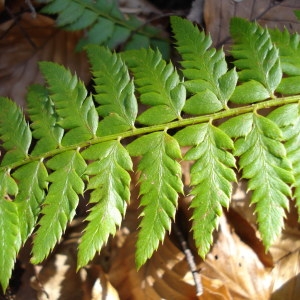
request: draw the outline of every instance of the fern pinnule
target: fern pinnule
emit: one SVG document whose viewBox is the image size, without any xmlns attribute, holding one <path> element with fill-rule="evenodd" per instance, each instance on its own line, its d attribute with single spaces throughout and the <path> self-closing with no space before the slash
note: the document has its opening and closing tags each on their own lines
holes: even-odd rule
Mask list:
<svg viewBox="0 0 300 300">
<path fill-rule="evenodd" d="M 136 264 L 139 269 L 153 253 L 158 248 L 159 242 L 163 240 L 166 230 L 171 230 L 171 220 L 174 219 L 178 200 L 178 193 L 183 193 L 183 185 L 181 179 L 181 169 L 180 164 L 175 160 L 181 158 L 180 148 L 176 140 L 165 132 L 157 132 L 138 138 L 127 146 L 130 155 L 135 156 L 142 156 L 137 169 L 140 173 L 139 184 L 140 182 L 140 195 L 141 197 L 140 204 L 143 208 L 141 214 L 142 218 L 136 246 Z"/>
<path fill-rule="evenodd" d="M 256 205 L 255 212 L 257 215 L 257 220 L 259 227 L 259 231 L 266 249 L 275 241 L 281 232 L 285 215 L 284 209 L 288 209 L 289 205 L 289 197 L 291 197 L 291 190 L 289 185 L 294 182 L 294 178 L 291 164 L 286 155 L 286 151 L 282 143 L 283 139 L 282 133 L 279 127 L 274 122 L 267 118 L 262 116 L 256 112 L 248 115 L 252 117 L 244 120 L 250 123 L 245 126 L 251 131 L 245 133 L 242 137 L 234 136 L 236 138 L 234 155 L 239 156 L 239 166 L 242 171 L 242 176 L 249 180 L 248 185 L 248 189 L 253 191 L 251 199 L 251 203 Z M 229 135 L 233 137 L 226 122 L 221 126 Z"/>
<path fill-rule="evenodd" d="M 45 259 L 45 258 L 54 247 L 61 237 L 66 228 L 67 224 L 72 220 L 75 214 L 75 210 L 78 205 L 79 197 L 78 195 L 82 195 L 84 191 L 84 182 L 81 178 L 86 168 L 86 163 L 80 154 L 77 150 L 69 150 L 55 156 L 46 162 L 46 166 L 53 171 L 48 177 L 50 184 L 49 190 L 43 204 L 41 214 L 43 215 L 38 223 L 39 227 L 34 238 L 32 252 L 33 255 L 31 259 L 32 263 L 39 263 Z"/>
<path fill-rule="evenodd" d="M 40 85 L 32 85 L 29 89 L 26 100 L 28 109 L 27 111 L 30 118 L 32 122 L 29 126 L 33 129 L 32 132 L 33 136 L 37 141 L 35 146 L 30 155 L 36 155 L 44 153 L 50 150 L 55 149 L 61 145 L 61 141 L 64 131 L 62 127 L 57 124 L 58 120 L 58 116 L 55 111 L 53 103 L 50 98 L 48 94 L 48 90 L 44 87 Z"/>
<path fill-rule="evenodd" d="M 6 151 L 3 157 L 1 163 L 1 167 L 25 158 L 28 156 L 28 152 L 31 142 L 32 136 L 29 125 L 27 123 L 24 115 L 19 107 L 13 102 L 9 99 L 4 97 L 0 97 L 0 138 L 2 142 L 1 147 Z"/>
<path fill-rule="evenodd" d="M 107 242 L 109 235 L 114 235 L 118 226 L 120 226 L 126 210 L 127 204 L 130 198 L 130 176 L 127 172 L 132 169 L 132 162 L 128 153 L 119 141 L 110 141 L 91 146 L 82 152 L 82 156 L 87 160 L 93 161 L 88 166 L 85 172 L 90 178 L 88 184 L 87 189 L 92 191 L 89 202 L 93 205 L 86 219 L 88 224 L 84 231 L 79 247 L 78 258 L 78 268 L 84 266 L 95 256 L 96 252 L 100 252 L 103 245 Z"/>
<path fill-rule="evenodd" d="M 278 29 L 270 29 L 269 27 L 268 31 L 274 44 L 279 50 L 281 66 L 283 73 L 290 76 L 300 76 L 300 35 L 297 33 L 289 33 L 287 29 L 281 31 Z"/>
<path fill-rule="evenodd" d="M 300 79 L 300 37 L 298 33 L 290 34 L 287 30 L 281 31 L 277 29 L 268 29 L 273 43 L 274 43 L 279 50 L 280 60 L 283 73 L 288 76 L 284 76 L 276 90 L 278 92 L 285 95 L 291 95 L 300 93 L 300 89 L 298 83 Z"/>
<path fill-rule="evenodd" d="M 268 98 L 275 98 L 274 93 L 282 78 L 282 72 L 278 50 L 273 44 L 269 33 L 267 29 L 261 27 L 256 23 L 252 23 L 243 19 L 237 18 L 232 18 L 230 24 L 230 32 L 234 42 L 232 48 L 231 53 L 235 59 L 233 64 L 240 70 L 238 71 L 239 79 L 243 83 L 236 88 L 230 100 L 237 103 L 252 103 L 264 100 Z"/>
<path fill-rule="evenodd" d="M 12 201 L 18 191 L 18 187 L 16 183 L 10 175 L 8 171 L 2 169 L 0 172 L 0 283 L 3 289 L 6 290 L 10 279 L 18 251 L 19 251 L 21 244 L 19 217 L 16 203 Z"/>
<path fill-rule="evenodd" d="M 63 128 L 68 130 L 62 139 L 62 145 L 66 146 L 90 139 L 96 136 L 96 132 L 98 125 L 98 116 L 92 97 L 87 95 L 87 91 L 83 83 L 78 79 L 76 75 L 72 76 L 72 74 L 62 66 L 56 64 L 51 62 L 40 62 L 40 69 L 48 85 L 49 95 L 54 104 L 57 113 L 59 117 L 57 124 Z"/>
<path fill-rule="evenodd" d="M 212 42 L 210 37 L 201 32 L 191 23 L 179 17 L 171 17 L 171 23 L 176 41 L 177 49 L 182 58 L 181 64 L 183 68 L 182 71 L 185 77 L 185 85 L 187 89 L 192 95 L 186 102 L 184 107 L 184 111 L 190 114 L 207 114 L 216 112 L 227 108 L 227 103 L 235 88 L 238 76 L 235 69 L 228 71 L 224 52 L 221 50 L 217 51 L 211 47 Z"/>
<path fill-rule="evenodd" d="M 135 84 L 140 95 L 140 101 L 144 104 L 152 106 L 138 116 L 137 120 L 141 123 L 147 125 L 162 124 L 177 119 L 181 119 L 181 113 L 185 100 L 186 95 L 185 88 L 182 83 L 177 72 L 171 62 L 167 64 L 163 59 L 158 50 L 155 51 L 151 49 L 143 49 L 139 50 L 133 50 L 125 52 L 122 56 L 132 72 L 133 72 Z"/>
<path fill-rule="evenodd" d="M 20 231 L 22 243 L 26 243 L 25 242 L 32 232 L 36 225 L 37 219 L 41 210 L 42 203 L 43 203 L 48 185 L 48 173 L 46 168 L 42 160 L 29 163 L 22 166 L 12 173 L 13 178 L 18 182 L 19 191 L 15 198 L 15 202 L 17 206 L 20 218 L 19 223 L 20 227 Z"/>
<path fill-rule="evenodd" d="M 127 67 L 122 60 L 119 54 L 114 53 L 103 47 L 92 45 L 87 48 L 88 56 L 91 64 L 96 93 L 95 98 L 96 102 L 100 104 L 97 108 L 98 114 L 104 118 L 99 124 L 97 135 L 102 136 L 125 131 L 130 129 L 134 129 L 135 125 L 135 121 L 137 114 L 137 103 L 134 92 L 134 86 L 130 78 Z"/>
<path fill-rule="evenodd" d="M 225 149 L 233 150 L 234 146 L 232 140 L 223 131 L 209 123 L 187 127 L 178 132 L 175 136 L 181 146 L 193 146 L 185 155 L 183 159 L 194 161 L 191 170 L 191 184 L 193 188 L 191 192 L 192 200 L 190 207 L 193 208 L 192 223 L 193 234 L 198 250 L 199 255 L 204 258 L 209 251 L 212 241 L 212 234 L 218 225 L 218 220 L 222 212 L 222 206 L 228 208 L 230 201 L 232 190 L 232 182 L 236 182 L 236 176 L 233 169 L 235 166 L 235 160 L 232 154 Z"/>
<path fill-rule="evenodd" d="M 287 153 L 287 157 L 290 161 L 292 165 L 293 169 L 293 173 L 295 178 L 294 187 L 294 197 L 296 202 L 295 205 L 298 210 L 298 218 L 300 222 L 300 151 L 299 153 L 300 145 L 300 134 L 299 136 L 300 128 L 300 108 L 299 104 L 292 104 L 288 105 L 278 108 L 269 114 L 268 117 L 273 121 L 281 128 L 285 142 L 284 145 L 286 149 Z"/>
</svg>

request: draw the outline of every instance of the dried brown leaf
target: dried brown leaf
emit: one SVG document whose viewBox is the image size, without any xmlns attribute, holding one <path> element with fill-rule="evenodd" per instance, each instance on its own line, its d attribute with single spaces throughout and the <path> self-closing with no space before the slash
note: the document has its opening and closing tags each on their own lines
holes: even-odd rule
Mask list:
<svg viewBox="0 0 300 300">
<path fill-rule="evenodd" d="M 82 34 L 81 32 L 68 32 L 57 29 L 54 25 L 54 21 L 47 17 L 40 15 L 33 16 L 31 13 L 23 13 L 19 19 L 11 20 L 1 24 L 0 29 L 0 47 L 1 51 L 0 62 L 0 95 L 9 97 L 21 105 L 25 103 L 25 96 L 28 85 L 33 83 L 42 82 L 41 76 L 38 69 L 38 62 L 43 60 L 52 61 L 62 64 L 78 75 L 83 81 L 87 82 L 90 78 L 87 59 L 84 53 L 76 53 L 74 50 L 77 43 Z"/>
<path fill-rule="evenodd" d="M 227 288 L 229 289 L 233 299 L 249 299 L 264 300 L 269 298 L 271 290 L 271 278 L 270 271 L 264 267 L 254 251 L 249 246 L 242 242 L 236 234 L 232 232 L 227 222 L 225 217 L 221 217 L 220 222 L 220 226 L 217 239 L 216 239 L 212 249 L 202 266 L 203 273 L 210 278 L 216 278 L 222 281 Z"/>
<path fill-rule="evenodd" d="M 217 0 L 211 0 L 209 1 L 205 1 L 204 10 L 204 18 L 206 29 L 211 35 L 215 46 L 219 47 L 229 42 L 229 22 L 232 17 L 241 17 L 252 21 L 257 20 L 262 25 L 266 25 L 271 28 L 277 27 L 281 29 L 285 27 L 292 32 L 296 31 L 300 33 L 300 24 L 293 12 L 295 10 L 300 8 L 300 1 L 296 0 L 272 1 L 274 0 L 244 0 L 240 1 L 234 0 L 225 0 L 221 1 Z"/>
<path fill-rule="evenodd" d="M 119 293 L 121 299 L 176 299 L 180 300 L 197 299 L 231 299 L 228 290 L 221 281 L 205 277 L 202 282 L 204 290 L 204 294 L 200 297 L 196 295 L 195 284 L 183 252 L 178 249 L 173 243 L 168 236 L 149 261 L 138 271 L 136 271 L 134 256 L 136 237 L 135 233 L 128 235 L 127 240 L 123 246 L 118 252 L 112 263 L 111 269 L 109 273 L 109 280 L 115 286 Z M 198 264 L 200 260 L 198 257 Z"/>
</svg>

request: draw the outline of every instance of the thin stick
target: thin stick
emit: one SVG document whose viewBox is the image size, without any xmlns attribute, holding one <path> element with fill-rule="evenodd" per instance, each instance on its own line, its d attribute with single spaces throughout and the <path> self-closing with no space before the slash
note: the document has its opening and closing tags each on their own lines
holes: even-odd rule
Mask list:
<svg viewBox="0 0 300 300">
<path fill-rule="evenodd" d="M 195 263 L 193 255 L 189 247 L 187 242 L 184 238 L 182 233 L 178 227 L 175 223 L 173 223 L 173 227 L 174 231 L 177 236 L 181 246 L 184 253 L 191 272 L 194 280 L 196 291 L 196 295 L 200 297 L 203 293 L 203 288 L 201 280 L 201 277 Z"/>
</svg>

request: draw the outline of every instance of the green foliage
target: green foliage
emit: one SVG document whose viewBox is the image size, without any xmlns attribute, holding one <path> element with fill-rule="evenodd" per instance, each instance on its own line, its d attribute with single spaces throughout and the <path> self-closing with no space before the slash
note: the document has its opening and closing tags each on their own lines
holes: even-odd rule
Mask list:
<svg viewBox="0 0 300 300">
<path fill-rule="evenodd" d="M 185 160 L 195 161 L 191 169 L 191 184 L 193 188 L 191 192 L 193 196 L 191 206 L 194 210 L 193 217 L 193 229 L 196 245 L 199 249 L 199 253 L 203 258 L 208 252 L 212 243 L 212 234 L 218 223 L 218 217 L 222 215 L 222 206 L 228 208 L 232 191 L 232 182 L 236 181 L 235 172 L 230 168 L 235 167 L 235 160 L 232 154 L 225 149 L 231 150 L 234 148 L 232 140 L 221 130 L 209 123 L 204 124 L 194 125 L 186 128 L 178 132 L 175 136 L 178 139 L 181 146 L 193 146 L 184 157 Z"/>
<path fill-rule="evenodd" d="M 210 48 L 212 43 L 210 36 L 207 36 L 190 23 L 183 23 L 179 17 L 172 17 L 171 22 L 175 35 L 177 49 L 183 60 L 181 62 L 183 69 L 182 71 L 185 77 L 185 85 L 187 89 L 192 95 L 186 102 L 184 107 L 184 111 L 190 114 L 207 114 L 219 111 L 223 109 L 227 109 L 227 103 L 235 88 L 237 81 L 237 74 L 234 68 L 227 72 L 227 65 L 224 52 L 221 50 L 216 51 L 214 48 Z"/>
<path fill-rule="evenodd" d="M 261 27 L 254 23 L 250 23 L 245 20 L 238 18 L 232 18 L 230 26 L 230 31 L 234 41 L 231 53 L 236 60 L 234 62 L 235 66 L 241 71 L 238 72 L 239 80 L 244 83 L 236 88 L 230 100 L 237 103 L 251 103 L 275 97 L 274 93 L 282 78 L 282 71 L 279 56 L 279 51 L 272 42 L 268 30 Z"/>
<path fill-rule="evenodd" d="M 92 191 L 90 199 L 90 203 L 94 204 L 87 218 L 88 224 L 82 237 L 82 241 L 79 246 L 78 261 L 78 267 L 85 266 L 95 255 L 107 241 L 110 234 L 113 235 L 116 233 L 116 227 L 121 225 L 122 218 L 125 214 L 126 207 L 130 197 L 130 176 L 127 171 L 132 170 L 132 161 L 127 151 L 118 140 L 114 140 L 98 144 L 92 146 L 82 152 L 82 158 L 93 161 L 86 169 L 85 174 L 92 177 L 88 183 L 87 189 Z"/>
<path fill-rule="evenodd" d="M 38 0 L 38 2 L 46 4 L 41 13 L 53 14 L 57 14 L 56 24 L 63 29 L 71 31 L 86 29 L 85 37 L 81 39 L 77 47 L 80 51 L 87 45 L 91 44 L 100 45 L 106 45 L 112 49 L 116 48 L 122 44 L 125 44 L 125 49 L 132 49 L 146 47 L 160 48 L 163 53 L 168 53 L 168 44 L 161 36 L 160 30 L 152 26 L 144 24 L 135 15 L 123 15 L 118 6 L 118 0 Z"/>
<path fill-rule="evenodd" d="M 177 119 L 181 119 L 181 111 L 184 104 L 186 95 L 184 87 L 180 81 L 179 77 L 171 62 L 168 64 L 163 60 L 161 55 L 158 51 L 154 51 L 150 49 L 142 49 L 124 52 L 123 57 L 131 70 L 132 70 L 137 90 L 140 94 L 140 99 L 141 103 L 152 106 L 140 115 L 137 120 L 142 124 L 151 125 L 165 123 Z"/>
<path fill-rule="evenodd" d="M 138 165 L 138 170 L 140 173 L 140 185 L 141 205 L 144 206 L 137 244 L 136 261 L 138 268 L 143 265 L 158 247 L 160 241 L 164 240 L 165 231 L 171 229 L 171 219 L 174 219 L 177 205 L 178 193 L 183 193 L 183 185 L 181 179 L 181 169 L 180 164 L 175 160 L 181 158 L 181 153 L 180 148 L 176 140 L 165 132 L 157 132 L 139 138 L 127 146 L 130 155 L 135 156 L 141 156 L 142 158 Z"/>
<path fill-rule="evenodd" d="M 87 224 L 79 245 L 78 268 L 85 266 L 117 230 L 123 220 L 130 197 L 130 172 L 134 170 L 131 157 L 139 157 L 136 171 L 139 175 L 139 197 L 141 217 L 138 233 L 136 256 L 137 267 L 141 267 L 159 246 L 174 220 L 179 196 L 183 191 L 180 162 L 182 158 L 191 162 L 191 188 L 192 229 L 199 255 L 206 257 L 212 243 L 212 236 L 223 210 L 229 208 L 232 189 L 238 171 L 247 179 L 262 241 L 267 248 L 276 240 L 284 224 L 285 213 L 293 199 L 300 216 L 300 96 L 295 83 L 299 75 L 299 35 L 260 28 L 258 24 L 235 18 L 231 23 L 233 62 L 237 69 L 228 70 L 224 52 L 211 47 L 211 39 L 186 20 L 173 16 L 171 22 L 181 60 L 181 71 L 177 71 L 171 62 L 166 62 L 158 50 L 130 50 L 118 55 L 101 46 L 91 45 L 87 49 L 95 86 L 95 95 L 89 95 L 83 83 L 62 66 L 49 62 L 40 62 L 40 68 L 46 84 L 30 86 L 27 96 L 28 108 L 26 118 L 21 110 L 8 98 L 0 97 L 0 136 L 1 142 L 0 189 L 0 282 L 5 291 L 18 251 L 33 233 L 32 262 L 38 263 L 45 259 L 59 241 L 69 223 L 75 216 L 76 209 L 85 191 L 90 191 L 89 208 L 86 217 Z M 59 13 L 59 22 L 71 26 L 84 21 L 72 15 L 67 23 L 64 9 L 74 9 L 83 3 L 89 8 L 107 2 L 71 1 L 52 1 L 46 9 Z M 187 148 L 184 155 L 180 152 L 182 147 Z M 97 21 L 98 14 L 89 25 Z"/>
</svg>

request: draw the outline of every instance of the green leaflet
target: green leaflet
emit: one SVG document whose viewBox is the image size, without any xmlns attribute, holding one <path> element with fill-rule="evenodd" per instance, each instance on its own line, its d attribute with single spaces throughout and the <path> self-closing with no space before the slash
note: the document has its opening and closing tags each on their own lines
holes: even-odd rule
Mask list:
<svg viewBox="0 0 300 300">
<path fill-rule="evenodd" d="M 69 130 L 64 136 L 61 144 L 65 146 L 70 145 L 93 138 L 95 136 L 98 124 L 98 116 L 91 96 L 87 97 L 87 92 L 83 83 L 78 80 L 76 76 L 72 76 L 70 72 L 63 67 L 51 62 L 40 62 L 40 68 L 50 88 L 48 88 L 50 97 L 54 104 L 56 111 L 60 118 L 57 123 L 63 128 Z"/>
<path fill-rule="evenodd" d="M 280 58 L 281 65 L 283 73 L 288 75 L 295 76 L 300 75 L 300 37 L 298 33 L 292 33 L 294 34 L 289 33 L 286 28 L 283 32 L 278 29 L 267 29 L 271 37 L 272 41 L 276 46 L 279 50 Z"/>
<path fill-rule="evenodd" d="M 97 135 L 100 136 L 107 135 L 124 131 L 131 129 L 134 129 L 134 125 L 137 114 L 137 102 L 134 93 L 134 87 L 133 83 L 130 79 L 126 65 L 123 62 L 118 54 L 112 53 L 106 48 L 93 45 L 87 48 L 88 56 L 92 66 L 92 70 L 97 94 L 94 99 L 101 105 L 97 109 L 100 116 L 105 118 L 101 121 L 98 128 Z"/>
<path fill-rule="evenodd" d="M 76 48 L 81 50 L 86 46 L 91 44 L 106 45 L 112 49 L 124 43 L 126 49 L 132 49 L 132 47 L 140 47 L 146 44 L 154 46 L 157 45 L 156 39 L 163 41 L 160 44 L 162 50 L 168 48 L 167 42 L 160 37 L 160 31 L 155 27 L 143 24 L 137 17 L 128 15 L 124 16 L 121 12 L 118 6 L 118 1 L 114 0 L 53 0 L 38 0 L 38 2 L 47 4 L 42 10 L 43 13 L 50 14 L 57 14 L 56 24 L 66 30 L 79 30 L 86 29 L 85 37 L 81 39 Z"/>
<path fill-rule="evenodd" d="M 12 272 L 16 258 L 18 250 L 21 245 L 20 241 L 19 226 L 19 220 L 18 216 L 17 207 L 12 200 L 17 193 L 18 189 L 17 185 L 10 175 L 7 171 L 1 170 L 0 173 L 0 241 L 0 282 L 3 290 L 5 291 L 8 285 Z"/>
<path fill-rule="evenodd" d="M 90 201 L 93 205 L 86 219 L 89 222 L 83 234 L 81 242 L 79 246 L 78 259 L 78 268 L 85 266 L 95 255 L 107 241 L 110 234 L 115 236 L 116 230 L 116 226 L 120 226 L 130 197 L 130 177 L 127 171 L 132 170 L 132 163 L 129 154 L 119 141 L 110 141 L 94 145 L 83 151 L 82 155 L 85 159 L 94 161 L 87 167 L 85 174 L 92 176 L 89 181 L 87 189 L 92 191 Z"/>
<path fill-rule="evenodd" d="M 46 169 L 42 161 L 34 161 L 19 168 L 11 175 L 15 178 L 18 183 L 19 189 L 19 193 L 16 195 L 15 202 L 17 205 L 19 216 L 19 225 L 22 243 L 24 243 L 32 232 L 36 224 L 37 219 L 41 209 L 41 205 L 44 199 L 45 195 L 45 191 L 47 188 L 47 178 L 48 174 Z"/>
<path fill-rule="evenodd" d="M 248 188 L 253 191 L 251 199 L 251 203 L 256 204 L 256 209 L 257 219 L 259 226 L 259 231 L 266 249 L 274 242 L 280 233 L 283 226 L 283 219 L 285 215 L 284 209 L 288 209 L 288 199 L 291 195 L 291 191 L 289 185 L 295 181 L 291 169 L 291 165 L 289 161 L 286 157 L 286 150 L 281 142 L 283 139 L 281 130 L 273 121 L 256 113 L 252 115 L 252 126 L 251 130 L 245 137 L 241 137 L 236 140 L 235 145 L 236 150 L 234 154 L 240 156 L 239 165 L 242 170 L 243 177 L 249 179 Z M 230 128 L 224 125 L 223 129 Z"/>
<path fill-rule="evenodd" d="M 31 125 L 33 137 L 38 140 L 31 154 L 34 155 L 44 153 L 48 151 L 56 148 L 60 145 L 61 141 L 64 131 L 57 123 L 58 117 L 54 109 L 54 105 L 49 97 L 47 89 L 45 87 L 38 85 L 32 85 L 29 89 L 27 96 L 28 113 L 32 121 Z"/>
<path fill-rule="evenodd" d="M 132 72 L 133 71 L 135 82 L 137 89 L 140 94 L 140 101 L 144 104 L 151 106 L 136 119 L 142 124 L 151 125 L 165 123 L 177 119 L 181 119 L 181 113 L 185 100 L 185 89 L 172 63 L 166 64 L 161 55 L 158 51 L 154 51 L 150 49 L 126 51 L 122 56 Z"/>
<path fill-rule="evenodd" d="M 298 33 L 291 34 L 285 29 L 284 31 L 280 31 L 277 29 L 268 29 L 273 42 L 279 50 L 280 58 L 281 65 L 283 73 L 289 76 L 283 78 L 280 83 L 276 90 L 278 92 L 283 94 L 290 95 L 300 93 L 299 83 L 300 81 L 300 37 Z"/>
<path fill-rule="evenodd" d="M 79 199 L 78 195 L 83 194 L 84 188 L 84 184 L 81 178 L 86 168 L 86 164 L 79 152 L 74 150 L 70 150 L 55 156 L 48 161 L 46 166 L 54 172 L 48 176 L 48 181 L 51 183 L 41 211 L 42 215 L 43 215 L 38 224 L 40 226 L 37 231 L 34 239 L 32 251 L 33 255 L 31 261 L 34 263 L 38 263 L 44 260 L 44 259 L 54 247 L 59 240 L 62 234 L 65 230 L 68 222 L 72 220 L 75 214 L 75 210 L 78 204 Z"/>
<path fill-rule="evenodd" d="M 26 122 L 23 114 L 18 106 L 8 98 L 0 97 L 0 138 L 2 142 L 1 147 L 6 150 L 6 152 L 1 163 L 1 167 L 17 161 L 23 159 L 27 157 L 28 151 L 31 141 L 31 134 L 29 126 Z"/>
<path fill-rule="evenodd" d="M 240 71 L 238 72 L 239 78 L 244 83 L 236 88 L 230 100 L 237 103 L 251 103 L 261 101 L 271 97 L 274 98 L 274 92 L 282 78 L 282 73 L 279 56 L 279 51 L 272 43 L 268 30 L 261 27 L 256 23 L 252 23 L 243 19 L 237 18 L 232 18 L 230 24 L 230 32 L 234 42 L 231 53 L 235 59 L 234 64 Z M 252 94 L 252 89 L 255 89 L 255 95 Z M 242 98 L 241 97 L 242 93 L 247 93 Z"/>
<path fill-rule="evenodd" d="M 285 146 L 287 153 L 287 157 L 292 164 L 294 177 L 295 177 L 294 188 L 294 195 L 296 202 L 296 206 L 298 209 L 298 219 L 300 223 L 300 151 L 299 153 L 300 145 L 300 134 L 299 136 L 300 128 L 300 109 L 299 104 L 292 104 L 288 105 L 278 108 L 269 114 L 268 117 L 273 121 L 281 128 L 285 142 Z"/>
<path fill-rule="evenodd" d="M 190 114 L 204 114 L 213 113 L 227 108 L 227 103 L 233 92 L 236 86 L 238 77 L 235 69 L 228 71 L 224 52 L 221 50 L 217 51 L 213 48 L 210 48 L 212 43 L 211 38 L 198 30 L 191 22 L 178 17 L 171 17 L 171 23 L 176 41 L 177 49 L 182 58 L 181 65 L 184 67 L 182 71 L 186 79 L 185 84 L 187 90 L 193 94 L 187 101 L 184 107 L 184 111 Z"/>
<path fill-rule="evenodd" d="M 164 240 L 165 231 L 171 229 L 171 220 L 174 219 L 177 205 L 178 193 L 183 193 L 183 185 L 181 181 L 181 169 L 180 164 L 175 160 L 181 158 L 180 148 L 176 140 L 165 132 L 158 132 L 140 137 L 127 146 L 130 155 L 142 157 L 138 165 L 138 169 L 140 173 L 140 191 L 141 199 L 140 204 L 143 208 L 142 215 L 142 220 L 140 224 L 140 229 L 136 246 L 136 264 L 139 269 L 158 247 L 160 241 Z"/>
<path fill-rule="evenodd" d="M 193 146 L 185 155 L 183 159 L 195 161 L 191 169 L 191 184 L 193 187 L 191 194 L 193 197 L 190 207 L 194 209 L 192 218 L 193 222 L 192 229 L 199 255 L 204 258 L 208 252 L 213 241 L 212 236 L 213 230 L 217 228 L 219 216 L 222 214 L 222 206 L 228 208 L 232 191 L 232 182 L 236 182 L 236 175 L 232 168 L 235 167 L 235 160 L 232 154 L 225 149 L 231 150 L 234 148 L 232 140 L 221 130 L 209 123 L 191 126 L 181 130 L 175 136 L 181 146 Z"/>
</svg>

